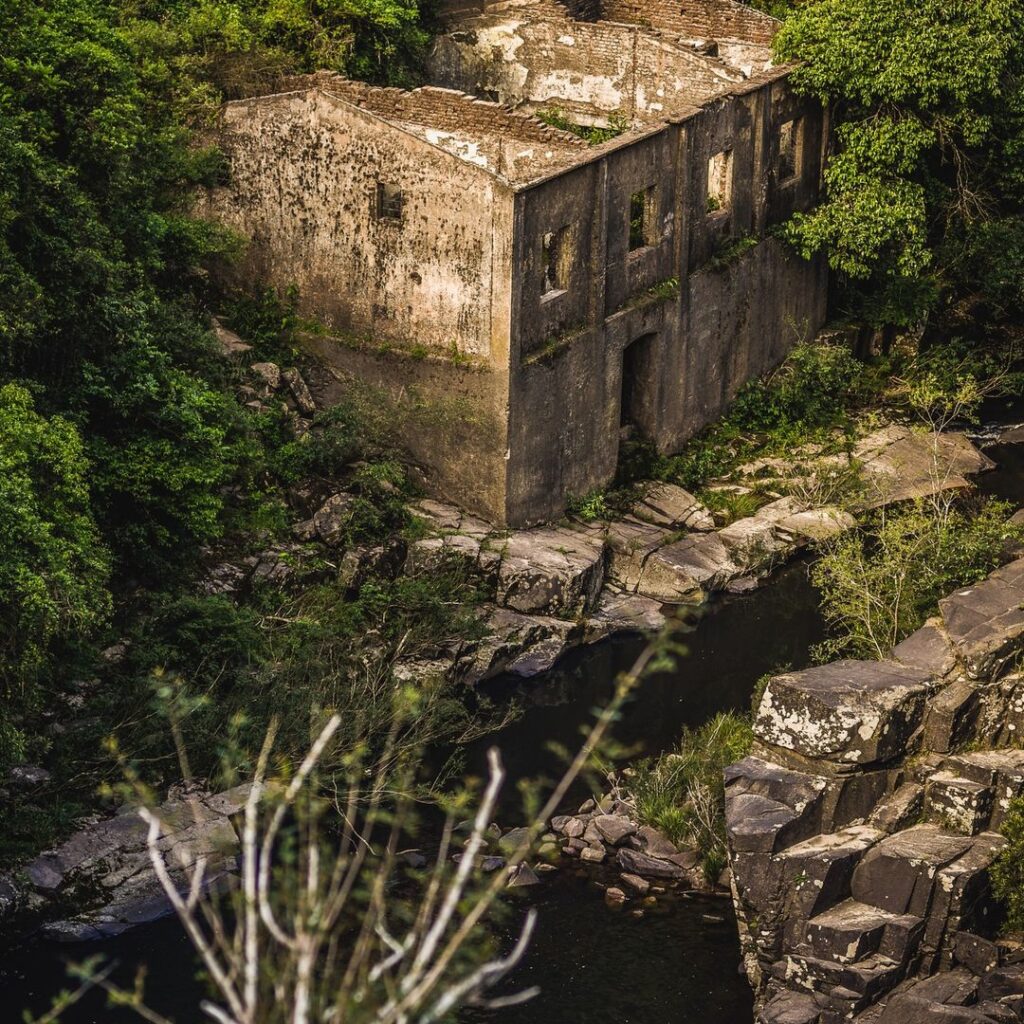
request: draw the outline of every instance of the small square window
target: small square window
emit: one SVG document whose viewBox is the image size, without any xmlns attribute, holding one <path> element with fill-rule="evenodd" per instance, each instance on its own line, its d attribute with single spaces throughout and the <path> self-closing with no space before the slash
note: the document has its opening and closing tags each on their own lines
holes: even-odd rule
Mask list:
<svg viewBox="0 0 1024 1024">
<path fill-rule="evenodd" d="M 402 217 L 403 201 L 403 193 L 398 187 L 381 182 L 377 182 L 376 193 L 375 214 L 378 219 L 400 221 Z"/>
<path fill-rule="evenodd" d="M 713 155 L 708 162 L 707 211 L 711 213 L 728 209 L 731 199 L 732 177 L 732 150 L 725 150 Z"/>
<path fill-rule="evenodd" d="M 631 194 L 629 210 L 629 252 L 656 244 L 657 234 L 655 223 L 656 214 L 655 191 L 653 186 Z"/>
<path fill-rule="evenodd" d="M 799 120 L 790 120 L 781 125 L 779 133 L 779 146 L 778 171 L 779 181 L 785 183 L 797 177 L 801 170 L 801 137 Z"/>
<path fill-rule="evenodd" d="M 562 228 L 556 231 L 547 232 L 542 236 L 541 255 L 542 281 L 542 296 L 548 296 L 567 290 L 571 259 L 571 255 L 568 236 L 568 228 Z"/>
</svg>

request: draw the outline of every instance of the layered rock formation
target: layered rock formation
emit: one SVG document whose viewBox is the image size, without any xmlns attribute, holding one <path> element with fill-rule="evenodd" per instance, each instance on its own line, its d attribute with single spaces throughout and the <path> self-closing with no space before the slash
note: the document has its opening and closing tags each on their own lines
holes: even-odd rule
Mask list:
<svg viewBox="0 0 1024 1024">
<path fill-rule="evenodd" d="M 748 975 L 759 996 L 760 1020 L 766 1024 L 825 1024 L 854 1019 L 860 1022 L 997 1022 L 1024 1020 L 1024 951 L 997 938 L 1002 916 L 989 887 L 989 868 L 1005 843 L 998 831 L 1012 799 L 1024 794 L 1024 750 L 1015 748 L 1024 727 L 1024 677 L 1015 667 L 1024 645 L 1024 562 L 1022 558 L 941 602 L 939 615 L 877 662 L 846 661 L 777 676 L 769 682 L 756 715 L 754 752 L 726 772 L 726 815 L 734 891 Z"/>
</svg>

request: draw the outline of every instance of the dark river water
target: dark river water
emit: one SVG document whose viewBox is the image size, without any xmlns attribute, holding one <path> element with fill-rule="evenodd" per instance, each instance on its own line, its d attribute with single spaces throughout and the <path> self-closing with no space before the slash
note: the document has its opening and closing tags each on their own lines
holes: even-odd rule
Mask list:
<svg viewBox="0 0 1024 1024">
<path fill-rule="evenodd" d="M 516 930 L 528 905 L 539 909 L 538 926 L 526 958 L 508 981 L 508 991 L 536 985 L 542 992 L 529 1003 L 496 1011 L 466 1010 L 460 1019 L 475 1024 L 750 1024 L 752 1003 L 749 988 L 739 972 L 739 947 L 730 905 L 724 898 L 666 899 L 637 919 L 628 910 L 608 908 L 597 881 L 569 867 L 544 876 L 541 885 L 515 894 L 505 928 Z M 650 676 L 640 686 L 615 726 L 615 738 L 635 755 L 658 753 L 676 744 L 684 725 L 698 725 L 719 710 L 746 708 L 757 679 L 779 666 L 805 666 L 809 648 L 824 632 L 804 562 L 796 562 L 759 591 L 716 602 L 687 628 L 687 653 L 671 671 Z M 574 750 L 596 709 L 610 698 L 617 673 L 629 667 L 644 645 L 641 637 L 621 637 L 571 653 L 548 673 L 529 681 L 495 680 L 487 689 L 496 700 L 514 699 L 524 710 L 514 723 L 469 746 L 465 752 L 465 770 L 479 772 L 487 746 L 499 745 L 510 780 L 499 819 L 504 826 L 517 824 L 514 780 L 558 777 L 563 763 L 547 746 L 553 741 Z M 201 992 L 191 951 L 175 920 L 166 919 L 98 947 L 34 944 L 0 958 L 0 1022 L 21 1020 L 21 1010 L 43 1011 L 58 988 L 65 964 L 99 952 L 118 961 L 121 981 L 126 984 L 140 965 L 145 965 L 147 1002 L 179 1024 L 192 1024 Z M 140 1019 L 130 1012 L 108 1009 L 99 995 L 72 1008 L 61 1019 L 68 1024 L 116 1024 Z"/>
</svg>

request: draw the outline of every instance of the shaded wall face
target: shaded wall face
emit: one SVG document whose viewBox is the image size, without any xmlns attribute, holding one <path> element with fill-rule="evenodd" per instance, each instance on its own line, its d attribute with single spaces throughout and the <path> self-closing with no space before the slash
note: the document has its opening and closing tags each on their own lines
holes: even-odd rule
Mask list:
<svg viewBox="0 0 1024 1024">
<path fill-rule="evenodd" d="M 508 510 L 511 523 L 521 525 L 561 515 L 568 500 L 606 485 L 615 474 L 621 430 L 625 419 L 664 452 L 678 451 L 691 436 L 723 414 L 743 383 L 774 368 L 797 342 L 813 337 L 827 316 L 827 268 L 823 260 L 804 262 L 765 232 L 766 226 L 814 203 L 820 178 L 821 112 L 815 105 L 795 102 L 784 87 L 770 83 L 719 104 L 714 103 L 689 120 L 599 159 L 585 181 L 573 177 L 553 180 L 521 196 L 517 224 L 509 446 Z M 531 235 L 564 203 L 581 217 L 591 215 L 589 285 L 572 306 L 576 328 L 558 337 L 541 338 L 536 289 L 527 280 L 536 277 L 527 257 Z M 637 248 L 627 220 L 630 196 L 654 181 L 655 244 Z M 730 192 L 725 209 L 708 208 L 710 160 L 724 150 L 731 153 Z M 797 167 L 780 169 L 778 128 L 799 119 L 804 151 Z M 754 243 L 737 251 L 735 243 L 745 238 Z"/>
<path fill-rule="evenodd" d="M 508 371 L 456 365 L 448 362 L 350 348 L 328 337 L 312 337 L 305 344 L 342 378 L 330 399 L 337 401 L 348 391 L 354 391 L 361 401 L 371 403 L 403 442 L 419 472 L 425 490 L 499 524 L 506 521 L 506 464 L 508 405 Z"/>
<path fill-rule="evenodd" d="M 502 365 L 507 357 L 507 320 L 492 320 L 492 305 L 508 309 L 502 293 L 507 280 L 492 277 L 492 266 L 507 267 L 507 234 L 492 219 L 501 212 L 502 196 L 489 175 L 352 108 L 339 108 L 330 98 L 316 92 L 288 94 L 229 105 L 224 109 L 222 143 L 231 160 L 231 186 L 210 192 L 207 212 L 251 240 L 235 273 L 240 280 L 297 285 L 302 311 L 352 335 L 459 353 Z"/>
</svg>

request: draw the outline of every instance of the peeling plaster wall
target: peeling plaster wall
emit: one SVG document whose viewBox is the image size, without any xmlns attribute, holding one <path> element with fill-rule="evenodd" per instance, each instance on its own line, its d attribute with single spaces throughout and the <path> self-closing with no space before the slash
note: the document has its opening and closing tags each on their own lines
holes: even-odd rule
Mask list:
<svg viewBox="0 0 1024 1024">
<path fill-rule="evenodd" d="M 243 285 L 261 281 L 282 288 L 297 284 L 301 313 L 318 318 L 347 339 L 313 338 L 310 342 L 333 368 L 380 388 L 380 401 L 388 403 L 431 489 L 498 521 L 504 517 L 512 220 L 512 193 L 490 174 L 314 89 L 230 104 L 224 108 L 222 143 L 231 160 L 231 186 L 209 192 L 205 212 L 250 239 L 242 261 L 224 271 Z M 372 213 L 378 178 L 402 187 L 403 207 L 401 223 L 378 220 Z M 468 368 L 448 360 L 453 346 L 474 359 Z M 429 356 L 418 359 L 401 350 L 412 345 L 425 347 Z M 376 346 L 392 338 L 396 351 L 382 354 Z"/>
<path fill-rule="evenodd" d="M 492 267 L 507 268 L 508 239 L 492 227 L 492 213 L 511 200 L 493 176 L 320 91 L 313 90 L 226 104 L 223 113 L 221 142 L 231 159 L 231 187 L 213 190 L 208 197 L 208 213 L 252 240 L 235 272 L 242 281 L 260 280 L 298 286 L 302 311 L 342 330 L 447 351 L 452 349 L 500 365 L 507 359 L 507 322 L 492 321 L 492 291 L 503 286 L 492 279 Z M 399 186 L 404 196 L 400 223 L 374 216 L 377 181 Z M 459 191 L 459 203 L 449 202 L 454 189 Z"/>
<path fill-rule="evenodd" d="M 433 79 L 449 87 L 479 94 L 493 94 L 501 103 L 526 104 L 533 108 L 553 107 L 591 119 L 618 114 L 631 119 L 657 119 L 688 108 L 707 97 L 723 93 L 744 78 L 739 72 L 696 54 L 646 29 L 603 22 L 590 23 L 550 17 L 545 8 L 512 8 L 506 11 L 460 22 L 454 30 L 437 38 L 429 64 Z"/>
</svg>

